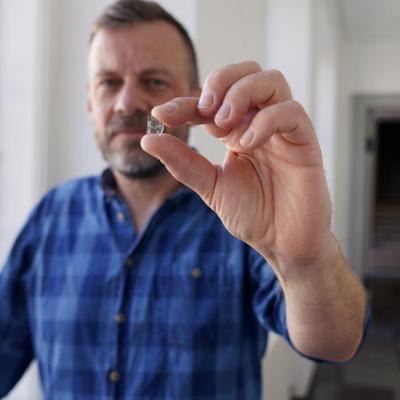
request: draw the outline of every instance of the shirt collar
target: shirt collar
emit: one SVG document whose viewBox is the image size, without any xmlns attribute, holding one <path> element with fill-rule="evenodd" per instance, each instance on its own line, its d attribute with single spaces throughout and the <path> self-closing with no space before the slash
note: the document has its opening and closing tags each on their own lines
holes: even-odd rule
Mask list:
<svg viewBox="0 0 400 400">
<path fill-rule="evenodd" d="M 102 173 L 100 177 L 100 181 L 101 187 L 103 191 L 106 196 L 113 196 L 117 195 L 117 184 L 111 169 L 110 168 L 106 168 Z"/>
</svg>

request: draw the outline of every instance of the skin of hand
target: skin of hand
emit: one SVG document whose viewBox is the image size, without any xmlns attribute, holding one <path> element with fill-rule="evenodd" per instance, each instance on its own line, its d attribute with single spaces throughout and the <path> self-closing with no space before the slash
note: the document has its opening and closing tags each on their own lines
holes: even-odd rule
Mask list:
<svg viewBox="0 0 400 400">
<path fill-rule="evenodd" d="M 199 99 L 194 97 L 178 98 L 153 109 L 152 115 L 169 126 L 184 124 L 204 124 L 208 133 L 226 144 L 227 152 L 223 165 L 214 165 L 173 135 L 145 135 L 141 142 L 143 149 L 163 162 L 174 177 L 197 192 L 211 209 L 216 212 L 229 232 L 254 248 L 270 263 L 282 286 L 286 300 L 288 328 L 292 342 L 299 351 L 310 356 L 340 361 L 350 358 L 356 350 L 361 339 L 365 314 L 365 298 L 362 286 L 349 268 L 331 231 L 331 203 L 325 177 L 321 152 L 312 124 L 301 105 L 292 99 L 291 92 L 284 76 L 279 71 L 263 71 L 256 62 L 244 62 L 223 67 L 208 75 Z"/>
</svg>

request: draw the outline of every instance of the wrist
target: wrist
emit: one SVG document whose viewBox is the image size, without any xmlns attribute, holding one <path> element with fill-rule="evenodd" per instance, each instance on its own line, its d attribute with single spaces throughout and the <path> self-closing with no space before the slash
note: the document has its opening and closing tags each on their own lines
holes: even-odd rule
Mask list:
<svg viewBox="0 0 400 400">
<path fill-rule="evenodd" d="M 297 285 L 301 280 L 310 283 L 321 279 L 335 273 L 337 269 L 346 264 L 339 245 L 333 233 L 329 232 L 324 240 L 319 242 L 322 244 L 318 248 L 314 248 L 296 257 L 288 257 L 286 252 L 281 254 L 265 250 L 259 251 L 271 266 L 281 282 L 283 286 L 295 281 Z"/>
</svg>

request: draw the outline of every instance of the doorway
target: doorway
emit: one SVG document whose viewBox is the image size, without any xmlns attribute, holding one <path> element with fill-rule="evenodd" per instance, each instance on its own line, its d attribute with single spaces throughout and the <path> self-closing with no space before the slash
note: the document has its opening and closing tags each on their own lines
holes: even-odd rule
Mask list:
<svg viewBox="0 0 400 400">
<path fill-rule="evenodd" d="M 350 249 L 349 256 L 351 265 L 360 278 L 365 281 L 372 276 L 383 276 L 397 274 L 400 282 L 400 265 L 396 268 L 383 268 L 383 265 L 388 266 L 394 263 L 393 256 L 380 257 L 379 249 L 389 247 L 393 249 L 396 245 L 388 245 L 387 235 L 389 231 L 395 231 L 397 226 L 400 230 L 398 221 L 393 214 L 389 214 L 389 203 L 394 203 L 400 190 L 398 186 L 400 177 L 399 166 L 400 152 L 395 150 L 400 148 L 399 144 L 400 132 L 400 95 L 356 95 L 353 99 L 353 119 L 351 185 L 349 213 L 350 217 L 349 232 Z M 383 234 L 379 233 L 383 228 L 389 220 L 388 227 Z M 388 263 L 389 257 L 393 262 Z M 389 241 L 393 241 L 391 236 Z"/>
<path fill-rule="evenodd" d="M 400 316 L 400 125 L 400 95 L 360 95 L 354 97 L 353 156 L 351 214 L 352 262 L 355 266 L 360 277 L 366 285 L 374 323 L 373 325 L 378 338 L 385 346 L 389 344 L 389 352 L 396 353 L 399 348 Z"/>
<path fill-rule="evenodd" d="M 369 276 L 374 277 L 391 278 L 400 280 L 400 118 L 398 119 L 381 119 L 376 121 L 376 134 L 375 157 L 376 161 L 374 195 L 372 234 Z"/>
</svg>

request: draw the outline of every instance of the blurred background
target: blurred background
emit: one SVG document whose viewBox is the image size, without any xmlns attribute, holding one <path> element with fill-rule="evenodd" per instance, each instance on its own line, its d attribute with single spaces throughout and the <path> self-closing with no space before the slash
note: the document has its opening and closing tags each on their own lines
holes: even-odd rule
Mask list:
<svg viewBox="0 0 400 400">
<path fill-rule="evenodd" d="M 307 399 L 364 399 L 400 399 L 399 367 L 400 355 L 400 116 L 400 2 L 396 0 L 203 0 L 161 0 L 162 4 L 186 25 L 197 47 L 202 78 L 220 65 L 251 59 L 258 61 L 264 68 L 280 69 L 286 76 L 295 98 L 302 103 L 314 122 L 324 155 L 326 173 L 333 201 L 333 229 L 354 269 L 366 285 L 374 318 L 364 349 L 352 362 L 339 366 L 317 366 L 296 356 L 279 338 L 274 337 L 264 362 L 264 398 L 270 400 Z M 79 176 L 99 173 L 104 164 L 97 150 L 86 109 L 86 52 L 91 23 L 110 0 L 0 0 L 0 188 L 0 256 L 3 261 L 14 237 L 30 209 L 49 188 L 58 183 Z M 42 400 L 35 363 L 6 400 Z M 221 145 L 197 128 L 192 132 L 192 143 L 213 161 L 221 162 L 225 153 Z"/>
</svg>

